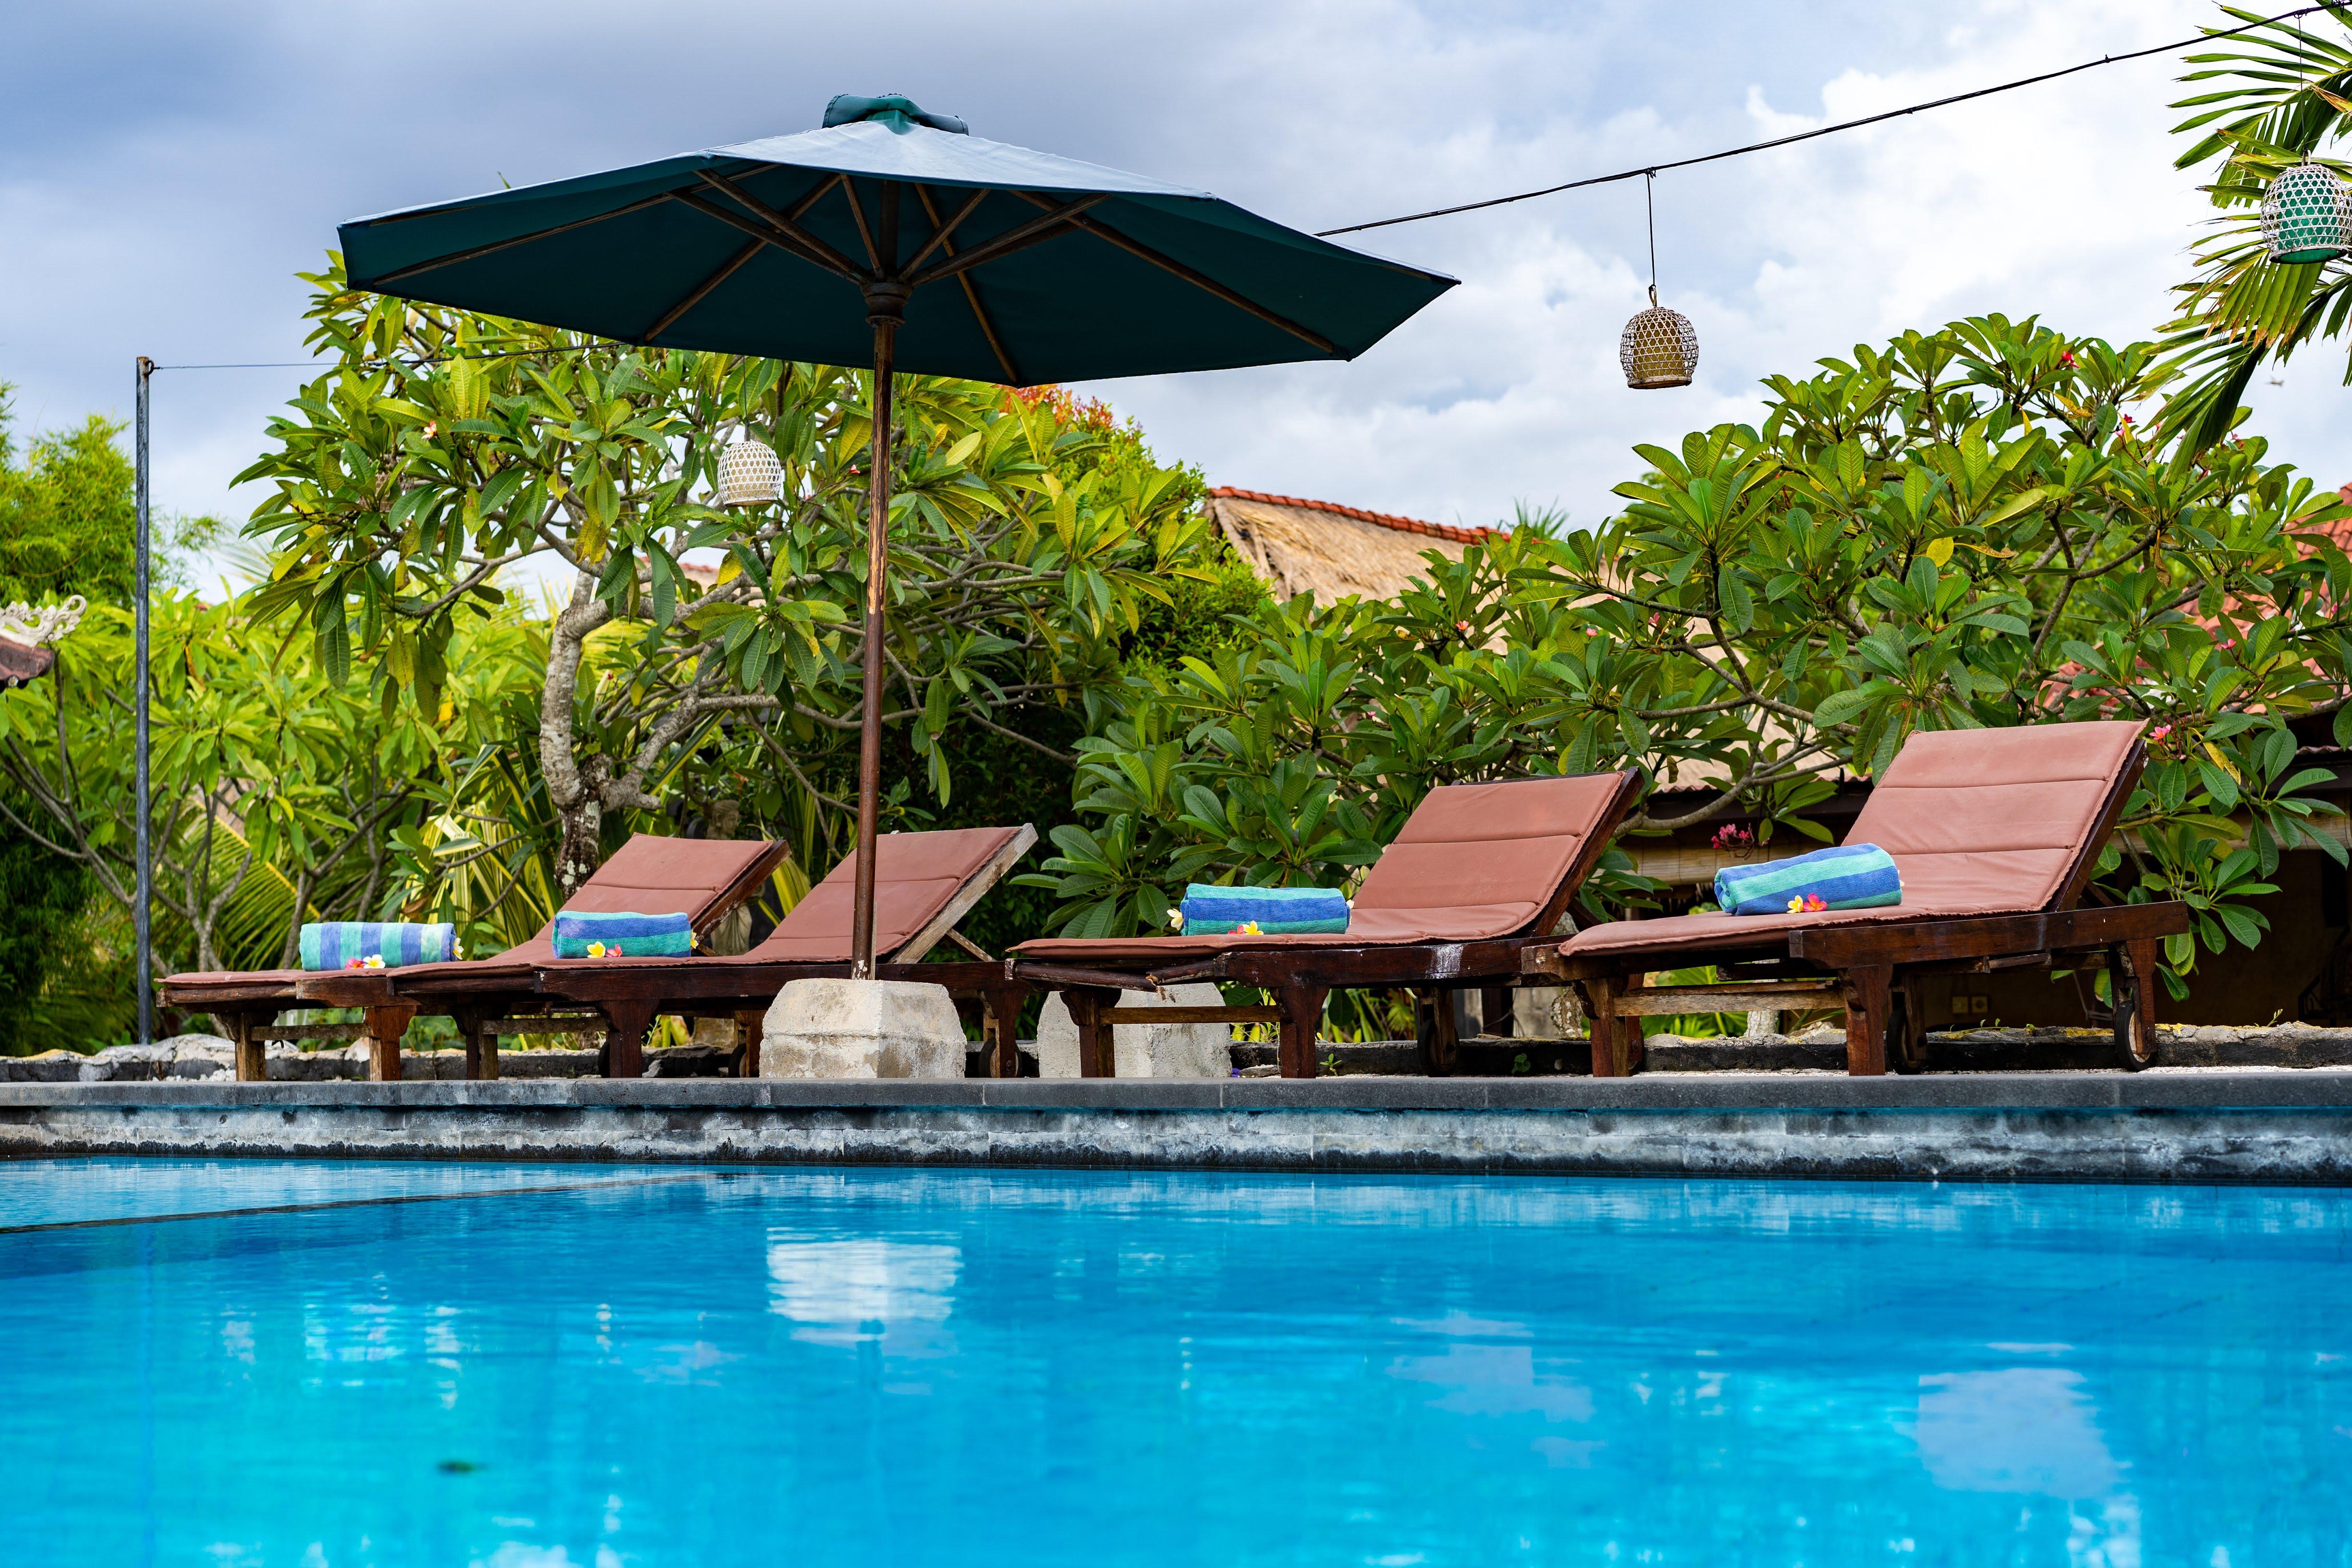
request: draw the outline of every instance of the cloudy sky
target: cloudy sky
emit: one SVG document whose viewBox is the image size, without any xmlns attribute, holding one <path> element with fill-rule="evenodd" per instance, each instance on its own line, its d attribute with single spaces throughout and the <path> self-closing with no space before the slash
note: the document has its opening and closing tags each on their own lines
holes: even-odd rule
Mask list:
<svg viewBox="0 0 2352 1568">
<path fill-rule="evenodd" d="M 2219 13 L 2203 0 L 1947 0 L 1938 5 L 1611 0 L 1192 0 L 1186 4 L 866 0 L 862 5 L 403 0 L 210 0 L 201 6 L 85 0 L 16 12 L 0 65 L 0 380 L 16 383 L 19 432 L 128 410 L 135 354 L 168 364 L 299 358 L 303 285 L 342 217 L 814 126 L 832 93 L 896 90 L 969 121 L 977 133 L 1202 186 L 1276 219 L 1313 229 L 1672 159 L 2187 36 Z M 1696 321 L 1704 352 L 1696 384 L 1678 392 L 1628 392 L 1614 363 L 1617 335 L 1647 281 L 1640 182 L 1381 231 L 1369 244 L 1465 281 L 1358 362 L 1104 384 L 1093 389 L 1141 418 L 1160 453 L 1201 463 L 1213 481 L 1467 523 L 1507 519 L 1516 503 L 1557 504 L 1588 525 L 1613 510 L 1609 489 L 1639 468 L 1628 447 L 1755 411 L 1758 377 L 1958 315 L 2001 310 L 2121 341 L 2152 331 L 2206 210 L 2171 159 L 2175 64 L 2153 58 L 1797 148 L 1664 176 L 1657 185 L 1661 294 Z M 170 372 L 156 382 L 155 468 L 160 505 L 243 519 L 255 499 L 229 490 L 295 371 Z M 2255 384 L 2258 428 L 2332 485 L 2352 477 L 2340 349 Z"/>
</svg>

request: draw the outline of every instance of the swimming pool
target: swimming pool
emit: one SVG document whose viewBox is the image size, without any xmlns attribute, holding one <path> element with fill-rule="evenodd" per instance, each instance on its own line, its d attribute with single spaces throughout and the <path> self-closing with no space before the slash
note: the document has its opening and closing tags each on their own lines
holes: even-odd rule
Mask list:
<svg viewBox="0 0 2352 1568">
<path fill-rule="evenodd" d="M 11 1563 L 546 1568 L 795 1563 L 1795 1563 L 2342 1564 L 2352 1561 L 2352 1194 L 2325 1191 L 1229 1175 L 54 1161 L 0 1164 L 5 1560 Z"/>
</svg>

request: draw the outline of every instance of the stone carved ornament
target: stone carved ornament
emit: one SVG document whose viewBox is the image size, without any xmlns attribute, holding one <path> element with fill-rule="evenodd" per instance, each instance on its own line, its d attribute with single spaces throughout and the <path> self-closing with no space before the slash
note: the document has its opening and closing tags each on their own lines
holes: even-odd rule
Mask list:
<svg viewBox="0 0 2352 1568">
<path fill-rule="evenodd" d="M 0 635 L 35 646 L 51 644 L 74 632 L 87 608 L 87 600 L 77 594 L 56 605 L 36 607 L 20 601 L 0 607 Z"/>
<path fill-rule="evenodd" d="M 88 605 L 83 596 L 74 595 L 60 604 L 36 608 L 21 601 L 0 607 L 0 689 L 13 689 L 46 673 L 55 665 L 56 653 L 41 645 L 57 641 L 76 630 Z"/>
</svg>

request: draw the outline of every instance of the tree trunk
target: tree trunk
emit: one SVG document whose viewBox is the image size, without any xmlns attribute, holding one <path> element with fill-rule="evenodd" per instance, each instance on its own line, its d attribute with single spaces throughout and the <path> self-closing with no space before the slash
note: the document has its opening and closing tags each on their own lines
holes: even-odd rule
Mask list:
<svg viewBox="0 0 2352 1568">
<path fill-rule="evenodd" d="M 584 571 L 578 574 L 570 604 L 553 618 L 541 711 L 541 761 L 551 800 L 563 828 L 555 867 L 558 900 L 565 900 L 599 868 L 602 802 L 601 769 L 583 770 L 574 754 L 574 721 L 577 678 L 586 637 L 610 618 L 609 607 L 595 597 L 595 580 Z"/>
<path fill-rule="evenodd" d="M 586 791 L 571 805 L 558 808 L 563 833 L 554 868 L 561 898 L 566 899 L 597 871 L 601 862 L 601 805 L 593 791 Z"/>
</svg>

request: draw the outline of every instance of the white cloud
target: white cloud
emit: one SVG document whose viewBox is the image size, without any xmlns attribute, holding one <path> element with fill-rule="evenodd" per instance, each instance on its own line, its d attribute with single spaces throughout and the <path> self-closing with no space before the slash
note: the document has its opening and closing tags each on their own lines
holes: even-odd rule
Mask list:
<svg viewBox="0 0 2352 1568">
<path fill-rule="evenodd" d="M 127 415 L 133 354 L 172 362 L 297 358 L 300 286 L 343 217 L 512 180 L 520 183 L 811 124 L 832 91 L 898 89 L 970 119 L 982 133 L 1198 184 L 1281 219 L 1314 228 L 1692 154 L 2184 36 L 2218 14 L 2201 0 L 1962 0 L 1930 9 L 1835 0 L 1795 9 L 1732 4 L 1416 5 L 1404 0 L 1218 0 L 1186 5 L 969 7 L 939 0 L 826 9 L 712 3 L 673 8 L 657 27 L 621 4 L 323 7 L 256 0 L 234 7 L 57 6 L 28 19 L 0 70 L 0 374 L 16 383 L 28 424 L 67 424 L 92 407 Z M 2124 341 L 2153 331 L 2206 209 L 2171 160 L 2175 64 L 2159 58 L 1783 151 L 1666 174 L 1657 184 L 1662 296 L 1697 324 L 1703 359 L 1693 388 L 1635 394 L 1618 376 L 1615 339 L 1647 282 L 1639 181 L 1357 237 L 1371 247 L 1455 273 L 1465 283 L 1358 362 L 1107 384 L 1097 389 L 1142 419 L 1162 454 L 1201 462 L 1213 480 L 1454 521 L 1496 521 L 1520 500 L 1562 503 L 1590 523 L 1639 464 L 1628 448 L 1757 409 L 1757 379 L 1907 328 L 1997 309 Z M 253 499 L 227 494 L 293 372 L 169 373 L 156 389 L 157 491 L 165 508 L 244 515 Z M 2279 453 L 2336 483 L 2349 477 L 2339 351 L 2312 353 L 2255 401 Z"/>
</svg>

